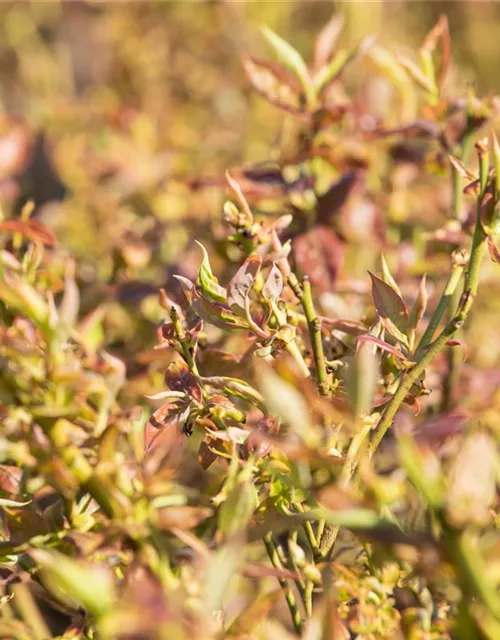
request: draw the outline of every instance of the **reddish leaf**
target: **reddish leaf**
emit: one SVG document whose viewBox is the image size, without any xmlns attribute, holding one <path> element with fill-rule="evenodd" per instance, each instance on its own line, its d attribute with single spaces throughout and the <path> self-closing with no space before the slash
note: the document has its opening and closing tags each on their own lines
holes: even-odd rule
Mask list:
<svg viewBox="0 0 500 640">
<path fill-rule="evenodd" d="M 312 284 L 321 292 L 333 290 L 340 270 L 344 261 L 344 246 L 334 231 L 325 226 L 317 226 L 306 233 L 294 238 L 293 245 L 295 260 L 301 272 L 308 275 Z"/>
<path fill-rule="evenodd" d="M 331 221 L 335 214 L 339 211 L 349 198 L 363 189 L 365 180 L 364 181 L 365 174 L 361 171 L 351 170 L 346 173 L 335 183 L 330 188 L 327 192 L 318 197 L 317 208 L 317 219 L 320 224 L 326 224 Z"/>
<path fill-rule="evenodd" d="M 207 470 L 211 465 L 217 458 L 217 456 L 211 448 L 210 445 L 213 438 L 206 436 L 204 440 L 200 444 L 198 451 L 198 461 L 200 465 L 203 470 Z"/>
<path fill-rule="evenodd" d="M 417 442 L 434 447 L 442 444 L 447 440 L 462 433 L 467 424 L 467 415 L 461 411 L 454 410 L 437 416 L 423 422 L 414 427 L 413 434 Z"/>
<path fill-rule="evenodd" d="M 247 75 L 255 90 L 269 102 L 274 105 L 290 113 L 294 114 L 301 115 L 303 110 L 304 97 L 300 86 L 294 77 L 278 64 L 268 61 L 256 58 L 249 55 L 245 55 L 242 60 Z"/>
<path fill-rule="evenodd" d="M 186 364 L 182 362 L 172 362 L 169 366 L 165 374 L 165 382 L 172 391 L 177 391 L 184 392 L 200 403 L 202 399 L 202 393 L 201 388 L 193 374 L 189 370 Z"/>
<path fill-rule="evenodd" d="M 370 272 L 369 272 L 372 282 L 372 294 L 375 306 L 379 316 L 387 330 L 396 338 L 404 344 L 408 344 L 406 333 L 408 329 L 408 311 L 404 302 L 400 296 L 395 292 L 393 288 Z"/>
<path fill-rule="evenodd" d="M 467 169 L 463 162 L 459 159 L 451 155 L 448 156 L 448 157 L 453 167 L 461 177 L 468 180 L 473 181 L 477 180 L 477 176 L 473 173 Z"/>
<path fill-rule="evenodd" d="M 496 245 L 495 244 L 493 239 L 490 235 L 487 239 L 487 242 L 489 254 L 492 261 L 497 264 L 500 264 L 500 252 Z"/>
<path fill-rule="evenodd" d="M 54 247 L 56 243 L 55 237 L 49 229 L 39 221 L 35 220 L 24 221 L 20 220 L 7 220 L 0 223 L 0 231 L 4 231 L 12 233 L 17 233 L 24 236 L 30 240 L 42 242 L 45 246 Z"/>
<path fill-rule="evenodd" d="M 368 334 L 357 337 L 357 344 L 365 342 L 369 342 L 375 344 L 383 350 L 404 361 L 408 361 L 407 360 L 406 356 L 400 351 L 394 347 L 384 341 L 379 339 L 371 335 Z"/>
<path fill-rule="evenodd" d="M 344 25 L 344 18 L 342 14 L 338 14 L 333 16 L 327 24 L 323 28 L 316 39 L 314 54 L 314 68 L 316 71 L 329 62 L 333 52 L 335 45 Z"/>
<path fill-rule="evenodd" d="M 432 54 L 434 52 L 439 40 L 441 40 L 439 80 L 439 88 L 443 88 L 449 69 L 451 61 L 451 43 L 449 27 L 447 16 L 442 14 L 439 18 L 436 24 L 427 35 L 422 45 L 422 49 Z"/>
<path fill-rule="evenodd" d="M 0 464 L 0 491 L 13 496 L 17 495 L 19 492 L 20 484 L 22 476 L 22 469 L 12 465 L 8 465 Z"/>
<path fill-rule="evenodd" d="M 464 341 L 459 339 L 451 339 L 446 342 L 446 345 L 451 347 L 460 346 L 463 348 L 464 352 L 464 358 L 463 356 L 464 362 L 468 357 L 469 352 L 468 347 Z"/>
</svg>

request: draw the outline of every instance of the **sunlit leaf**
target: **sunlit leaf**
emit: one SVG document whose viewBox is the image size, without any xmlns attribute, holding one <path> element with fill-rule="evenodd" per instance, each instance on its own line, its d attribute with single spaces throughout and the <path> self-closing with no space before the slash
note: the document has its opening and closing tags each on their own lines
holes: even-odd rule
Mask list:
<svg viewBox="0 0 500 640">
<path fill-rule="evenodd" d="M 408 339 L 406 334 L 408 330 L 408 312 L 405 304 L 401 297 L 395 292 L 393 288 L 369 272 L 372 282 L 372 294 L 376 309 L 379 316 L 387 330 L 396 338 L 404 344 L 408 346 Z"/>
<path fill-rule="evenodd" d="M 200 242 L 196 241 L 203 253 L 203 259 L 198 272 L 198 284 L 202 292 L 211 300 L 218 302 L 225 302 L 227 299 L 227 293 L 225 289 L 219 285 L 217 278 L 213 275 L 208 254 L 204 246 Z"/>
</svg>

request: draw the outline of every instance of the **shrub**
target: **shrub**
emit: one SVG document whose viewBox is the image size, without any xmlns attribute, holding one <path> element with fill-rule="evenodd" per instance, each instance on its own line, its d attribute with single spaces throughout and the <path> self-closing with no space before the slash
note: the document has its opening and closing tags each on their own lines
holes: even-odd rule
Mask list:
<svg viewBox="0 0 500 640">
<path fill-rule="evenodd" d="M 52 232 L 25 207 L 20 217 L 1 222 L 1 435 L 2 575 L 0 636 L 18 638 L 262 638 L 498 638 L 500 631 L 497 516 L 498 432 L 494 372 L 463 362 L 480 358 L 479 345 L 492 336 L 474 308 L 489 302 L 482 290 L 490 276 L 482 257 L 500 263 L 496 237 L 500 148 L 494 133 L 485 134 L 499 102 L 450 91 L 450 44 L 447 19 L 441 18 L 412 59 L 394 54 L 368 39 L 351 51 L 337 48 L 341 20 L 335 16 L 318 36 L 311 65 L 287 42 L 267 28 L 263 32 L 278 62 L 246 55 L 242 62 L 254 91 L 283 113 L 282 145 L 269 162 L 234 169 L 225 174 L 228 193 L 220 223 L 214 225 L 211 253 L 198 241 L 201 261 L 194 277 L 185 269 L 159 293 L 161 316 L 151 371 L 153 413 L 131 405 L 125 364 L 103 348 L 106 328 L 100 308 L 81 315 L 76 264 L 58 248 Z M 351 68 L 369 64 L 369 77 L 349 83 Z M 158 366 L 164 369 L 163 389 L 158 389 Z M 473 325 L 485 327 L 478 341 Z"/>
</svg>

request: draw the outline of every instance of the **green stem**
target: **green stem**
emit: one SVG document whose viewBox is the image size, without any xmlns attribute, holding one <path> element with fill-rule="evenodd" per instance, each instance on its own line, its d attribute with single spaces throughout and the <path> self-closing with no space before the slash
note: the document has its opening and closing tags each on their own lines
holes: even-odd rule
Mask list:
<svg viewBox="0 0 500 640">
<path fill-rule="evenodd" d="M 424 372 L 427 366 L 444 347 L 446 343 L 464 323 L 476 296 L 479 282 L 480 268 L 486 245 L 486 236 L 481 226 L 480 213 L 480 205 L 482 196 L 478 200 L 477 218 L 472 243 L 471 256 L 465 278 L 464 288 L 457 311 L 438 337 L 425 351 L 412 369 L 402 377 L 400 384 L 396 392 L 386 407 L 374 432 L 369 447 L 370 454 L 373 455 L 391 424 L 412 385 L 416 382 Z"/>
<path fill-rule="evenodd" d="M 181 346 L 186 363 L 190 371 L 194 375 L 202 387 L 201 377 L 195 361 L 192 355 L 190 347 L 186 339 L 186 335 L 179 318 L 176 309 L 172 305 L 170 312 L 170 317 L 173 324 L 176 336 Z"/>
<path fill-rule="evenodd" d="M 464 266 L 460 264 L 454 264 L 449 278 L 439 302 L 429 322 L 427 327 L 418 344 L 417 349 L 417 354 L 420 348 L 427 346 L 431 342 L 435 332 L 446 310 L 450 306 L 450 302 L 457 288 L 464 269 Z"/>
<path fill-rule="evenodd" d="M 302 631 L 303 622 L 301 613 L 298 608 L 296 598 L 288 581 L 283 578 L 278 578 L 278 581 L 283 592 L 291 615 L 293 625 L 296 633 L 300 635 Z M 264 538 L 264 543 L 268 554 L 272 564 L 276 569 L 283 569 L 283 566 L 279 556 L 278 550 L 270 532 Z"/>
<path fill-rule="evenodd" d="M 304 531 L 309 543 L 314 558 L 317 558 L 320 554 L 318 542 L 311 522 L 307 520 L 304 524 Z M 301 503 L 296 504 L 297 511 L 301 513 L 305 513 L 305 509 Z"/>
<path fill-rule="evenodd" d="M 304 277 L 303 282 L 302 294 L 299 298 L 303 308 L 309 331 L 312 346 L 319 391 L 321 395 L 327 395 L 328 387 L 327 373 L 321 331 L 321 322 L 316 313 L 313 302 L 311 284 L 308 277 Z"/>
<path fill-rule="evenodd" d="M 359 462 L 362 447 L 372 427 L 372 423 L 367 423 L 358 428 L 350 443 L 338 481 L 341 487 L 346 487 L 353 476 Z M 340 528 L 338 525 L 326 524 L 322 533 L 320 544 L 320 560 L 328 560 L 330 556 L 338 536 Z"/>
<path fill-rule="evenodd" d="M 295 361 L 304 377 L 310 377 L 311 374 L 308 366 L 294 338 L 293 340 L 287 343 L 285 348 Z M 271 300 L 270 304 L 274 315 L 280 327 L 286 326 L 287 322 L 286 314 L 280 310 L 276 302 Z"/>
<path fill-rule="evenodd" d="M 460 377 L 463 356 L 460 349 L 451 347 L 447 347 L 446 351 L 447 369 L 443 382 L 443 388 L 441 402 L 441 411 L 446 411 L 455 405 L 457 398 L 457 390 Z M 458 305 L 459 299 L 458 290 L 456 290 L 450 301 L 449 315 L 452 317 Z M 460 339 L 463 330 L 458 329 L 455 337 Z"/>
</svg>

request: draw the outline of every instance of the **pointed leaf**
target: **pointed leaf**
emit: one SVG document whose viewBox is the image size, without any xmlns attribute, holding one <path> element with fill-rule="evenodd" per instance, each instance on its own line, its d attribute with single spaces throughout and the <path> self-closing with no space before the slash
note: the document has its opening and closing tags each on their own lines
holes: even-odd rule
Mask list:
<svg viewBox="0 0 500 640">
<path fill-rule="evenodd" d="M 466 168 L 466 167 L 462 161 L 454 156 L 448 154 L 448 158 L 453 167 L 462 178 L 473 181 L 477 181 L 477 176 Z"/>
<path fill-rule="evenodd" d="M 492 261 L 497 264 L 500 264 L 500 251 L 495 244 L 494 239 L 490 236 L 488 236 L 487 241 L 489 255 Z"/>
<path fill-rule="evenodd" d="M 324 93 L 333 82 L 343 73 L 347 66 L 368 52 L 370 48 L 375 44 L 375 37 L 367 37 L 361 41 L 361 43 L 349 51 L 340 50 L 329 63 L 321 68 L 314 78 L 314 85 L 315 89 L 318 93 Z"/>
<path fill-rule="evenodd" d="M 213 275 L 208 254 L 204 246 L 200 242 L 195 241 L 201 249 L 203 254 L 203 259 L 198 272 L 198 284 L 202 292 L 211 300 L 217 302 L 225 302 L 227 299 L 227 293 L 225 289 L 219 285 L 217 278 Z"/>
<path fill-rule="evenodd" d="M 288 69 L 292 71 L 300 81 L 306 95 L 309 99 L 312 97 L 311 90 L 312 89 L 310 76 L 306 65 L 300 53 L 287 42 L 268 27 L 264 26 L 262 29 L 262 33 L 274 49 L 282 63 L 286 65 Z"/>
<path fill-rule="evenodd" d="M 261 268 L 262 260 L 261 256 L 255 255 L 251 255 L 242 265 L 231 280 L 228 286 L 228 294 L 227 301 L 229 305 L 235 313 L 241 312 L 245 313 L 249 306 L 249 294 L 252 288 L 256 278 Z"/>
<path fill-rule="evenodd" d="M 393 288 L 370 272 L 369 272 L 372 282 L 372 294 L 375 306 L 379 316 L 387 330 L 397 339 L 408 347 L 408 339 L 406 335 L 408 328 L 408 312 L 405 304 L 401 297 L 395 292 Z"/>
<path fill-rule="evenodd" d="M 300 115 L 303 111 L 303 104 L 304 100 L 302 91 L 294 76 L 290 75 L 287 71 L 278 65 L 268 61 L 258 59 L 252 56 L 245 56 L 242 60 L 247 75 L 255 90 L 270 103 L 279 108 L 290 113 Z"/>
<path fill-rule="evenodd" d="M 369 342 L 376 345 L 381 349 L 389 353 L 395 357 L 399 359 L 404 361 L 408 361 L 407 357 L 400 351 L 391 345 L 384 341 L 376 337 L 369 334 L 358 336 L 356 344 L 360 344 L 364 342 Z"/>
<path fill-rule="evenodd" d="M 182 288 L 184 294 L 188 303 L 192 304 L 194 297 L 198 295 L 196 291 L 196 287 L 194 283 L 189 279 L 179 275 L 172 276 L 179 282 Z"/>
<path fill-rule="evenodd" d="M 426 275 L 424 275 L 421 280 L 417 296 L 410 311 L 408 324 L 410 330 L 415 330 L 418 326 L 424 315 L 427 307 L 428 300 L 428 296 L 426 288 Z"/>
<path fill-rule="evenodd" d="M 344 16 L 341 14 L 335 14 L 321 30 L 315 42 L 314 59 L 314 68 L 318 70 L 329 62 L 332 56 L 335 45 L 342 30 L 344 25 Z"/>
<path fill-rule="evenodd" d="M 430 93 L 434 92 L 435 88 L 432 83 L 429 79 L 423 72 L 417 64 L 407 57 L 402 55 L 397 56 L 399 62 L 411 77 L 419 86 L 425 90 Z"/>
<path fill-rule="evenodd" d="M 390 270 L 385 257 L 382 253 L 381 260 L 383 280 L 393 288 L 400 297 L 402 295 L 400 290 L 390 271 Z"/>
<path fill-rule="evenodd" d="M 279 268 L 274 263 L 273 266 L 269 273 L 263 288 L 262 294 L 265 299 L 269 301 L 274 301 L 278 299 L 281 294 L 283 287 L 283 277 L 281 272 Z"/>
</svg>

